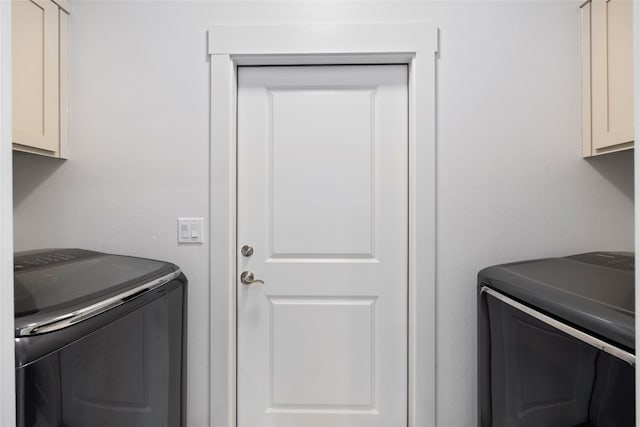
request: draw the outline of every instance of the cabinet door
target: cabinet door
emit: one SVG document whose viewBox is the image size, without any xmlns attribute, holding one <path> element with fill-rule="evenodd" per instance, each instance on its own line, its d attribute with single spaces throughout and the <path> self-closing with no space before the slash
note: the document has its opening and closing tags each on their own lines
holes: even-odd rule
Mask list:
<svg viewBox="0 0 640 427">
<path fill-rule="evenodd" d="M 59 36 L 59 7 L 50 0 L 14 0 L 12 5 L 13 67 L 13 137 L 14 147 L 18 149 L 30 147 L 37 152 L 57 156 L 59 152 L 59 52 L 58 48 Z"/>
<path fill-rule="evenodd" d="M 591 35 L 592 53 L 591 59 L 592 63 L 592 120 L 593 154 L 627 148 L 634 140 L 633 115 L 633 2 L 629 0 L 593 0 L 591 6 L 591 15 L 592 31 Z"/>
</svg>

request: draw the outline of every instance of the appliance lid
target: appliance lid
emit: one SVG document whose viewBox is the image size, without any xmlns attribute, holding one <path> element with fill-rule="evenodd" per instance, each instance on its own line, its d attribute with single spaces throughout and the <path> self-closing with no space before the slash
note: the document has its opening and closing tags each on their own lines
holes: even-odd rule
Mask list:
<svg viewBox="0 0 640 427">
<path fill-rule="evenodd" d="M 486 286 L 501 291 L 524 304 L 605 340 L 635 351 L 635 291 L 634 255 L 630 253 L 606 252 L 594 252 L 561 258 L 552 258 L 520 262 L 489 267 L 479 272 L 478 277 L 479 286 Z"/>
<path fill-rule="evenodd" d="M 175 277 L 180 271 L 175 265 L 161 261 L 110 254 L 78 249 L 52 249 L 15 253 L 14 258 L 14 303 L 16 336 L 23 335 L 25 330 L 33 330 L 31 334 L 35 333 L 33 325 L 43 325 L 64 318 L 81 313 L 86 308 L 92 308 L 92 315 L 99 314 L 110 307 L 100 303 L 114 298 L 147 283 L 163 284 L 156 279 L 168 276 Z"/>
</svg>

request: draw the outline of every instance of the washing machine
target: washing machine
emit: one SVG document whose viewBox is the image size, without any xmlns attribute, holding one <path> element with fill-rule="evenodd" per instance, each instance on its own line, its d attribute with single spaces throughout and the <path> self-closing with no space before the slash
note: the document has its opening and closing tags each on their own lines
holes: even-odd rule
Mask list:
<svg viewBox="0 0 640 427">
<path fill-rule="evenodd" d="M 481 270 L 478 275 L 478 407 L 480 427 L 626 427 L 635 426 L 635 333 L 634 253 L 592 252 L 570 256 L 524 261 L 494 266 Z"/>
<path fill-rule="evenodd" d="M 79 249 L 50 249 L 16 253 L 14 259 L 16 397 L 17 427 L 179 427 L 185 425 L 186 329 L 187 279 L 177 266 L 167 262 Z"/>
</svg>

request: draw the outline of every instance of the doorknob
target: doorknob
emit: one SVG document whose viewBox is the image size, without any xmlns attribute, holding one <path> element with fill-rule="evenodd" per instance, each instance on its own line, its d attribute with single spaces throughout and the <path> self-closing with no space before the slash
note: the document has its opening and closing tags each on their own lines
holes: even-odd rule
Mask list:
<svg viewBox="0 0 640 427">
<path fill-rule="evenodd" d="M 248 271 L 245 271 L 241 273 L 240 279 L 243 284 L 248 285 L 260 283 L 260 284 L 264 284 L 264 280 L 254 279 L 253 273 Z"/>
</svg>

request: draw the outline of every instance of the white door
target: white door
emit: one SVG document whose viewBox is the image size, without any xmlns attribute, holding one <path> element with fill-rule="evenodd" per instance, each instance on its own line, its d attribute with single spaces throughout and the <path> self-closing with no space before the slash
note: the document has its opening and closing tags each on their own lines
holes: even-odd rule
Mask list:
<svg viewBox="0 0 640 427">
<path fill-rule="evenodd" d="M 238 72 L 238 214 L 237 355 L 237 427 L 405 427 L 407 422 L 408 188 L 408 71 L 405 65 L 239 67 Z M 240 279 L 241 272 L 250 272 L 265 283 L 243 284 Z M 245 244 L 254 250 L 250 257 L 240 253 Z"/>
</svg>

